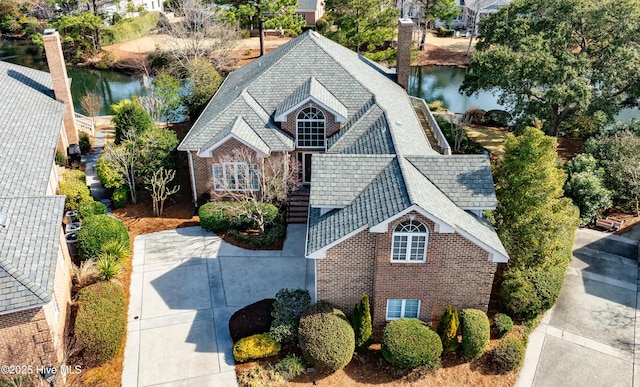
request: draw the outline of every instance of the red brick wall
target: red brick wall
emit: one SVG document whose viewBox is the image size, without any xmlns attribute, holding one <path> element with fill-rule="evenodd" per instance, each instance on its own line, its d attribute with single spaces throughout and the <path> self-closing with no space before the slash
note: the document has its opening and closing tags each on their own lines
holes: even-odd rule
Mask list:
<svg viewBox="0 0 640 387">
<path fill-rule="evenodd" d="M 365 230 L 350 238 L 338 245 L 328 250 L 325 258 L 317 260 L 316 267 L 317 294 L 319 299 L 328 301 L 336 305 L 349 316 L 354 307 L 360 300 L 362 292 L 366 292 L 371 299 L 373 295 L 374 287 L 375 246 L 376 242 L 375 235 Z"/>
<path fill-rule="evenodd" d="M 52 364 L 55 359 L 53 356 L 53 342 L 43 308 L 39 307 L 6 314 L 0 315 L 0 364 L 7 365 L 27 365 L 38 366 Z"/>
<path fill-rule="evenodd" d="M 326 122 L 326 137 L 328 138 L 339 131 L 341 128 L 341 124 L 335 120 L 335 116 L 331 113 L 314 103 L 311 102 L 289 114 L 286 121 L 281 123 L 281 129 L 293 137 L 295 142 L 296 134 L 296 118 L 300 110 L 304 109 L 310 106 L 315 107 L 322 111 L 325 116 Z"/>
<path fill-rule="evenodd" d="M 488 253 L 457 233 L 434 233 L 434 223 L 415 213 L 417 220 L 427 225 L 429 232 L 426 263 L 391 263 L 391 247 L 393 230 L 399 223 L 409 220 L 408 215 L 400 218 L 390 224 L 387 233 L 372 233 L 364 231 L 329 250 L 325 258 L 317 261 L 318 299 L 326 299 L 343 308 L 352 308 L 363 290 L 367 291 L 374 290 L 370 294 L 374 326 L 379 333 L 386 321 L 386 303 L 388 299 L 421 299 L 420 319 L 430 323 L 434 319 L 439 319 L 447 304 L 450 303 L 459 309 L 472 307 L 487 311 L 496 264 L 490 261 Z M 370 277 L 373 269 L 372 284 Z"/>
</svg>

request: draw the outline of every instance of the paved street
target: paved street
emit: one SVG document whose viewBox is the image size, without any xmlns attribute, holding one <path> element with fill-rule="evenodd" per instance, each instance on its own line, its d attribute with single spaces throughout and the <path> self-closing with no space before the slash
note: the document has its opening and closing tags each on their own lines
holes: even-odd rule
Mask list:
<svg viewBox="0 0 640 387">
<path fill-rule="evenodd" d="M 634 365 L 640 361 L 634 355 L 635 344 L 640 342 L 640 337 L 637 333 L 639 313 L 637 292 L 638 260 L 638 241 L 601 232 L 581 228 L 576 234 L 573 258 L 567 273 L 564 286 L 557 304 L 546 315 L 541 325 L 530 335 L 525 362 L 516 387 L 542 386 L 631 386 L 640 384 L 640 370 Z"/>
</svg>

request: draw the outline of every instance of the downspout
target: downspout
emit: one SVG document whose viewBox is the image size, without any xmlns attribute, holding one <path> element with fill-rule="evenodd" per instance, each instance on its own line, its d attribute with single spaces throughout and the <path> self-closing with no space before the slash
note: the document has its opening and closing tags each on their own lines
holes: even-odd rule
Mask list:
<svg viewBox="0 0 640 387">
<path fill-rule="evenodd" d="M 288 196 L 287 181 L 288 177 L 288 173 L 287 152 L 283 150 L 283 185 L 285 194 Z"/>
<path fill-rule="evenodd" d="M 187 151 L 188 155 L 190 173 L 192 189 L 193 201 L 194 205 L 197 205 L 197 193 L 196 189 L 195 176 L 193 163 L 193 159 L 191 151 Z"/>
</svg>

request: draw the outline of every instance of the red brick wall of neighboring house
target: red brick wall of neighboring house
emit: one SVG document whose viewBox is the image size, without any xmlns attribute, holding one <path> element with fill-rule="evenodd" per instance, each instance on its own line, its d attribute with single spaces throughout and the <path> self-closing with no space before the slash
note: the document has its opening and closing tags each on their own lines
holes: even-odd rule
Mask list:
<svg viewBox="0 0 640 387">
<path fill-rule="evenodd" d="M 426 224 L 429 230 L 426 263 L 391 263 L 391 246 L 393 229 L 400 223 L 408 220 L 408 215 L 400 218 L 390 224 L 387 233 L 372 233 L 364 231 L 328 250 L 326 257 L 317 261 L 318 299 L 326 299 L 349 311 L 358 300 L 363 290 L 371 291 L 370 276 L 373 270 L 372 294 L 369 294 L 372 302 L 372 318 L 376 332 L 380 332 L 386 321 L 386 303 L 388 299 L 421 299 L 420 319 L 430 323 L 434 319 L 439 319 L 447 304 L 450 303 L 459 309 L 472 307 L 487 311 L 493 279 L 497 264 L 490 261 L 489 254 L 457 233 L 434 233 L 434 223 L 416 213 L 416 219 Z M 358 282 L 364 283 L 359 287 L 353 285 Z"/>
<path fill-rule="evenodd" d="M 281 122 L 281 129 L 293 137 L 295 142 L 296 134 L 296 118 L 298 114 L 302 109 L 312 106 L 317 108 L 322 111 L 325 116 L 326 120 L 326 137 L 328 138 L 339 131 L 341 127 L 341 124 L 335 120 L 335 116 L 331 113 L 314 103 L 310 102 L 310 103 L 304 105 L 298 109 L 288 115 L 286 122 Z"/>
<path fill-rule="evenodd" d="M 52 364 L 56 360 L 53 355 L 54 351 L 54 347 L 49 325 L 48 325 L 43 306 L 35 308 L 0 315 L 0 364 L 5 365 L 32 365 L 33 367 Z"/>
<path fill-rule="evenodd" d="M 328 250 L 325 258 L 316 261 L 316 276 L 318 300 L 326 300 L 336 305 L 348 315 L 352 312 L 353 308 L 360 300 L 362 292 L 366 292 L 371 299 L 373 295 L 374 287 L 375 248 L 376 244 L 375 235 L 365 230 Z"/>
<path fill-rule="evenodd" d="M 296 16 L 297 15 L 303 16 L 307 26 L 315 26 L 316 24 L 316 13 L 312 11 L 307 12 L 305 11 L 299 11 L 301 12 L 296 12 Z"/>
</svg>

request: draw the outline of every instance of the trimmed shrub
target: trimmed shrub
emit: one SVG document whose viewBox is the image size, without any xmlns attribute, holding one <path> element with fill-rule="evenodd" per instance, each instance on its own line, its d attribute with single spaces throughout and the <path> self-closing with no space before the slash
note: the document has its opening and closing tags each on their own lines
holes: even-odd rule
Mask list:
<svg viewBox="0 0 640 387">
<path fill-rule="evenodd" d="M 61 166 L 66 166 L 67 162 L 66 156 L 65 156 L 64 152 L 60 151 L 61 150 L 56 150 L 55 157 L 55 161 L 56 165 Z"/>
<path fill-rule="evenodd" d="M 525 355 L 525 345 L 521 340 L 513 336 L 509 336 L 502 340 L 498 346 L 492 351 L 492 361 L 495 368 L 498 372 L 505 373 L 512 371 L 520 367 L 523 363 Z"/>
<path fill-rule="evenodd" d="M 475 309 L 464 309 L 461 313 L 462 347 L 463 355 L 470 359 L 475 359 L 480 357 L 485 351 L 489 343 L 490 337 L 490 325 L 487 315 L 482 311 Z"/>
<path fill-rule="evenodd" d="M 114 115 L 112 121 L 115 127 L 115 144 L 120 144 L 120 143 L 131 129 L 135 130 L 135 134 L 140 134 L 154 127 L 155 125 L 152 119 L 146 110 L 141 105 L 135 97 L 130 100 L 126 99 L 122 100 L 116 104 L 111 105 L 114 112 Z"/>
<path fill-rule="evenodd" d="M 438 112 L 439 111 L 444 110 L 443 103 L 443 101 L 441 100 L 435 100 L 433 101 L 428 103 L 427 105 L 430 111 L 434 112 Z"/>
<path fill-rule="evenodd" d="M 363 292 L 360 303 L 356 304 L 350 317 L 355 336 L 355 342 L 356 350 L 360 351 L 368 348 L 372 341 L 372 323 L 369 298 L 367 294 Z"/>
<path fill-rule="evenodd" d="M 280 374 L 279 374 L 270 366 L 263 367 L 259 365 L 255 365 L 248 369 L 242 370 L 238 376 L 238 381 L 240 386 L 253 387 L 271 387 L 284 385 L 285 381 Z"/>
<path fill-rule="evenodd" d="M 284 358 L 280 360 L 275 364 L 274 368 L 275 372 L 282 376 L 286 381 L 291 380 L 296 377 L 302 374 L 305 370 L 305 366 L 301 359 L 293 354 L 289 354 Z"/>
<path fill-rule="evenodd" d="M 245 244 L 250 247 L 258 249 L 261 248 L 277 246 L 286 236 L 286 226 L 281 224 L 275 224 L 265 229 L 265 233 L 258 235 L 249 235 L 233 229 L 229 230 L 228 234 L 237 241 Z"/>
<path fill-rule="evenodd" d="M 129 248 L 129 235 L 126 228 L 121 221 L 107 215 L 95 215 L 88 218 L 83 222 L 82 227 L 78 233 L 79 249 L 80 258 L 83 260 L 93 257 L 97 257 L 106 243 L 114 240 Z"/>
<path fill-rule="evenodd" d="M 437 332 L 441 338 L 444 352 L 455 352 L 457 349 L 459 344 L 457 334 L 459 326 L 459 317 L 456 308 L 448 304 L 440 320 L 437 328 Z"/>
<path fill-rule="evenodd" d="M 499 313 L 494 316 L 494 321 L 496 328 L 496 332 L 499 337 L 503 337 L 507 334 L 513 330 L 514 326 L 512 319 L 507 315 L 502 313 Z"/>
<path fill-rule="evenodd" d="M 89 218 L 91 216 L 96 215 L 107 214 L 107 210 L 106 206 L 102 203 L 98 201 L 92 200 L 88 200 L 80 203 L 77 209 L 78 213 L 78 217 L 82 220 Z"/>
<path fill-rule="evenodd" d="M 304 358 L 316 368 L 322 370 L 336 371 L 343 368 L 351 361 L 355 348 L 355 341 L 354 332 L 344 313 L 331 304 L 322 301 L 306 308 L 301 318 L 298 331 L 299 345 Z"/>
<path fill-rule="evenodd" d="M 100 282 L 83 288 L 79 293 L 79 306 L 75 323 L 75 338 L 83 348 L 83 358 L 91 364 L 100 364 L 112 358 L 120 349 L 123 343 L 126 330 L 126 305 L 125 294 L 122 287 L 112 282 Z"/>
<path fill-rule="evenodd" d="M 112 198 L 112 202 L 115 208 L 124 208 L 126 205 L 128 194 L 128 189 L 126 186 L 122 186 L 118 188 L 117 188 L 113 191 Z"/>
<path fill-rule="evenodd" d="M 251 304 L 235 312 L 231 317 L 229 321 L 229 329 L 231 338 L 235 342 L 242 338 L 256 334 L 269 332 L 273 318 L 271 315 L 273 308 L 274 299 L 264 299 Z"/>
<path fill-rule="evenodd" d="M 546 268 L 536 269 L 534 268 L 522 270 L 515 268 L 508 270 L 503 277 L 503 283 L 500 293 L 500 303 L 504 310 L 517 319 L 522 320 L 527 320 L 535 318 L 554 305 L 560 293 L 564 280 L 568 263 L 569 262 Z"/>
<path fill-rule="evenodd" d="M 303 289 L 281 289 L 276 295 L 273 305 L 272 315 L 273 319 L 270 330 L 272 337 L 281 343 L 289 343 L 294 342 L 297 338 L 298 328 L 300 317 L 305 309 L 310 304 L 311 299 L 308 291 Z"/>
<path fill-rule="evenodd" d="M 234 359 L 239 362 L 244 362 L 251 360 L 263 358 L 277 355 L 281 348 L 280 343 L 273 339 L 269 333 L 262 333 L 243 338 L 234 344 L 233 351 Z"/>
<path fill-rule="evenodd" d="M 238 202 L 232 202 L 218 201 L 207 203 L 201 206 L 198 211 L 201 226 L 208 231 L 216 232 L 228 230 L 244 230 L 258 226 L 247 216 L 246 203 Z M 266 203 L 257 203 L 264 215 L 264 221 L 266 226 L 273 224 L 276 220 L 278 216 L 278 210 L 274 205 Z"/>
<path fill-rule="evenodd" d="M 66 196 L 65 203 L 65 210 L 77 210 L 80 204 L 85 201 L 93 201 L 89 189 L 86 185 L 86 175 L 80 171 L 70 171 L 64 173 L 59 184 L 59 194 Z"/>
<path fill-rule="evenodd" d="M 316 21 L 316 30 L 321 33 L 322 33 L 326 32 L 329 28 L 330 27 L 328 21 L 323 17 L 322 17 L 317 20 Z"/>
<path fill-rule="evenodd" d="M 429 370 L 434 370 L 440 367 L 440 357 L 443 350 L 442 343 L 439 336 L 425 323 L 417 319 L 402 318 L 388 323 L 384 329 L 381 344 L 381 348 L 382 354 L 385 360 L 394 366 L 400 368 L 415 368 L 419 366 L 426 366 Z"/>
<path fill-rule="evenodd" d="M 105 156 L 101 156 L 96 163 L 96 173 L 102 185 L 106 188 L 119 188 L 125 185 L 125 181 L 124 176 L 120 169 L 116 166 L 109 162 Z"/>
<path fill-rule="evenodd" d="M 439 26 L 437 30 L 437 36 L 442 37 L 450 37 L 454 36 L 455 32 L 455 30 L 446 28 L 443 26 Z"/>
<path fill-rule="evenodd" d="M 90 153 L 92 147 L 90 138 L 88 134 L 84 132 L 80 132 L 79 135 L 79 144 L 81 151 L 81 153 L 86 155 L 86 154 Z"/>
</svg>

